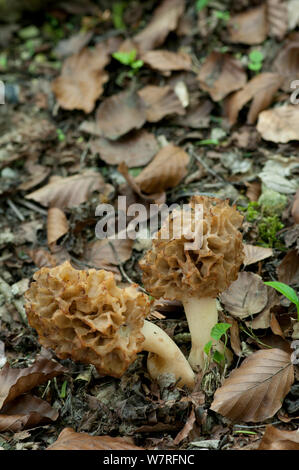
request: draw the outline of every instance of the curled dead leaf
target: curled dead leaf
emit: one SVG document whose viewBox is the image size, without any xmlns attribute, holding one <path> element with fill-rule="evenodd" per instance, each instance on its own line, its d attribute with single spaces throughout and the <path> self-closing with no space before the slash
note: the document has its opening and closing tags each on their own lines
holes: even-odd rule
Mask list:
<svg viewBox="0 0 299 470">
<path fill-rule="evenodd" d="M 58 177 L 52 177 L 48 184 L 26 196 L 27 199 L 32 199 L 45 206 L 54 207 L 61 209 L 68 207 L 74 207 L 86 201 L 93 191 L 103 191 L 106 185 L 103 178 L 99 172 L 88 171 L 87 172 L 80 174 L 64 178 Z"/>
<path fill-rule="evenodd" d="M 146 51 L 154 49 L 162 44 L 170 32 L 176 29 L 179 20 L 184 11 L 185 5 L 185 0 L 164 0 L 156 9 L 153 14 L 152 18 L 148 25 L 139 33 L 133 38 L 134 42 L 137 44 L 139 51 Z"/>
<path fill-rule="evenodd" d="M 100 138 L 91 142 L 90 146 L 92 153 L 99 153 L 101 159 L 111 165 L 117 165 L 124 161 L 129 168 L 146 165 L 158 151 L 158 144 L 154 135 L 142 129 L 143 130 L 133 132 L 115 141 L 109 141 L 108 139 Z"/>
<path fill-rule="evenodd" d="M 143 449 L 127 442 L 124 438 L 105 436 L 93 436 L 86 433 L 79 433 L 75 432 L 72 428 L 64 428 L 55 442 L 46 449 L 49 450 L 143 450 Z"/>
<path fill-rule="evenodd" d="M 228 39 L 232 42 L 253 45 L 262 43 L 266 39 L 268 32 L 267 12 L 267 8 L 265 4 L 232 16 L 228 22 L 227 25 L 229 35 Z"/>
<path fill-rule="evenodd" d="M 265 432 L 261 442 L 257 450 L 299 450 L 299 434 L 298 430 L 294 431 L 289 431 L 281 430 L 271 425 L 268 425 Z"/>
<path fill-rule="evenodd" d="M 142 54 L 140 58 L 142 59 L 145 64 L 149 66 L 153 69 L 163 72 L 183 70 L 190 70 L 192 65 L 191 58 L 188 54 L 180 52 L 173 52 L 166 50 L 155 50 L 153 51 L 148 51 Z"/>
<path fill-rule="evenodd" d="M 146 120 L 150 122 L 157 122 L 166 116 L 174 114 L 183 115 L 185 114 L 185 109 L 182 104 L 179 98 L 171 86 L 166 86 L 162 87 L 151 85 L 149 85 L 138 91 L 138 94 L 146 105 Z"/>
<path fill-rule="evenodd" d="M 297 250 L 293 249 L 288 252 L 284 257 L 280 264 L 278 265 L 277 269 L 278 281 L 282 282 L 289 285 L 299 285 L 299 255 Z"/>
<path fill-rule="evenodd" d="M 243 87 L 247 80 L 247 76 L 240 62 L 229 55 L 214 51 L 206 58 L 206 59 L 203 65 L 202 65 L 198 74 L 198 78 L 201 88 L 209 93 L 214 101 L 219 101 L 221 100 L 230 93 Z"/>
<path fill-rule="evenodd" d="M 54 243 L 61 237 L 67 233 L 69 229 L 68 221 L 64 213 L 60 208 L 53 207 L 48 210 L 47 227 L 47 241 L 49 246 Z"/>
<path fill-rule="evenodd" d="M 294 380 L 294 370 L 288 353 L 279 349 L 271 349 L 257 351 L 246 358 L 238 369 L 233 370 L 229 377 L 225 380 L 222 386 L 216 391 L 211 409 L 234 421 L 257 422 L 270 418 L 281 408 L 283 399 L 289 391 Z"/>
<path fill-rule="evenodd" d="M 282 78 L 279 74 L 273 73 L 260 73 L 246 84 L 242 90 L 238 91 L 228 98 L 225 105 L 227 116 L 230 124 L 233 125 L 237 120 L 239 112 L 245 104 L 252 100 L 247 119 L 247 124 L 253 124 L 256 120 L 260 112 L 267 108 L 271 103 L 275 94 L 279 88 L 282 82 Z"/>
<path fill-rule="evenodd" d="M 263 139 L 277 143 L 286 143 L 292 140 L 299 140 L 299 129 L 298 127 L 299 111 L 298 107 L 293 105 L 287 105 L 285 106 L 278 107 L 261 112 L 258 119 L 257 128 Z"/>
<path fill-rule="evenodd" d="M 145 104 L 137 93 L 130 91 L 124 91 L 105 99 L 100 105 L 96 113 L 96 126 L 102 136 L 108 139 L 115 140 L 132 130 L 141 128 L 146 120 L 146 109 Z"/>
<path fill-rule="evenodd" d="M 135 178 L 136 183 L 137 183 L 143 192 L 151 194 L 162 191 L 175 186 L 187 175 L 187 168 L 189 161 L 189 155 L 182 149 L 172 144 L 169 144 L 161 149 L 147 167 L 143 169 L 141 173 Z"/>
</svg>

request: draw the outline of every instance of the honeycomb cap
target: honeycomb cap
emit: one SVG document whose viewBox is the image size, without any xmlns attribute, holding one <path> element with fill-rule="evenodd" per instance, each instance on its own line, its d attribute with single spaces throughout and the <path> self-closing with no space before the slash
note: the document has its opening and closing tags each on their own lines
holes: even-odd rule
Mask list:
<svg viewBox="0 0 299 470">
<path fill-rule="evenodd" d="M 165 223 L 169 227 L 169 234 L 167 239 L 163 238 L 164 223 L 161 229 L 152 241 L 152 247 L 139 263 L 143 273 L 143 281 L 146 289 L 155 298 L 163 298 L 171 300 L 182 300 L 190 296 L 216 298 L 218 294 L 226 289 L 237 278 L 239 269 L 244 257 L 242 239 L 242 235 L 238 229 L 242 225 L 243 217 L 237 210 L 235 206 L 230 206 L 228 201 L 210 197 L 200 196 L 193 196 L 190 201 L 188 213 L 191 220 L 193 232 L 198 224 L 202 224 L 202 243 L 199 249 L 185 250 L 185 243 L 190 243 L 190 239 L 182 235 L 178 238 L 173 238 L 172 234 L 177 230 L 176 224 L 182 223 L 183 217 L 178 220 L 172 212 Z M 195 204 L 201 204 L 203 211 L 203 220 L 197 219 L 195 209 Z"/>
<path fill-rule="evenodd" d="M 37 332 L 39 336 L 39 341 L 44 347 L 53 349 L 58 357 L 62 359 L 68 358 L 85 363 L 93 364 L 100 374 L 120 377 L 135 359 L 137 354 L 142 348 L 144 337 L 141 332 L 145 317 L 149 314 L 150 306 L 148 296 L 137 290 L 137 285 L 121 289 L 116 285 L 114 275 L 108 271 L 91 269 L 86 271 L 74 269 L 68 261 L 54 268 L 42 268 L 33 275 L 34 280 L 25 295 L 26 299 L 26 310 L 29 323 Z"/>
</svg>

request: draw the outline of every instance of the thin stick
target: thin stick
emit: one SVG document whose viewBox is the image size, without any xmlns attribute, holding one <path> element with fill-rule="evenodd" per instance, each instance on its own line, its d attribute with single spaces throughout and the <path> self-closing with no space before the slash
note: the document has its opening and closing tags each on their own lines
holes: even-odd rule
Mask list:
<svg viewBox="0 0 299 470">
<path fill-rule="evenodd" d="M 18 209 L 13 202 L 9 199 L 7 199 L 7 202 L 10 207 L 14 212 L 19 220 L 23 222 L 24 220 L 25 222 L 25 219 L 23 215 Z"/>
</svg>

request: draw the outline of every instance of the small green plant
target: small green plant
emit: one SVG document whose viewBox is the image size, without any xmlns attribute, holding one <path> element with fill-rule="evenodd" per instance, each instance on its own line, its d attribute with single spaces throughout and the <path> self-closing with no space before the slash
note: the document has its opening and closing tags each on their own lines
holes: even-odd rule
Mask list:
<svg viewBox="0 0 299 470">
<path fill-rule="evenodd" d="M 65 134 L 63 132 L 59 127 L 57 130 L 56 128 L 57 136 L 58 140 L 61 142 L 63 142 L 65 139 Z"/>
<path fill-rule="evenodd" d="M 228 21 L 230 19 L 230 15 L 229 11 L 218 11 L 220 10 L 214 12 L 214 13 L 217 18 L 224 21 Z"/>
<path fill-rule="evenodd" d="M 196 10 L 199 11 L 203 10 L 208 4 L 210 0 L 197 0 L 196 3 Z"/>
<path fill-rule="evenodd" d="M 137 51 L 135 49 L 128 52 L 116 52 L 112 54 L 113 58 L 120 62 L 122 64 L 130 67 L 135 70 L 141 68 L 143 65 L 143 61 L 139 59 L 140 60 L 136 60 Z"/>
<path fill-rule="evenodd" d="M 251 51 L 248 57 L 249 57 L 248 68 L 253 71 L 255 71 L 257 72 L 261 70 L 264 57 L 263 53 L 261 51 L 257 50 L 252 50 L 254 51 Z"/>
<path fill-rule="evenodd" d="M 224 350 L 225 350 L 227 343 L 228 338 L 227 335 L 227 331 L 232 325 L 228 323 L 217 323 L 212 329 L 210 334 L 213 339 L 217 341 L 219 341 L 224 335 Z M 224 362 L 225 360 L 225 355 L 216 350 L 213 353 L 212 358 L 216 363 L 220 364 Z M 209 355 L 210 357 L 213 347 L 213 342 L 212 340 L 205 344 L 204 351 L 208 357 Z"/>
<path fill-rule="evenodd" d="M 299 322 L 299 299 L 294 289 L 284 283 L 276 281 L 270 281 L 268 282 L 264 282 L 265 285 L 272 287 L 282 294 L 287 298 L 296 306 L 297 310 L 297 318 Z"/>
<path fill-rule="evenodd" d="M 124 22 L 123 17 L 124 10 L 126 6 L 126 2 L 120 2 L 122 1 L 118 2 L 114 2 L 112 6 L 112 20 L 115 28 L 118 29 L 122 30 L 126 29 L 126 26 Z"/>
</svg>

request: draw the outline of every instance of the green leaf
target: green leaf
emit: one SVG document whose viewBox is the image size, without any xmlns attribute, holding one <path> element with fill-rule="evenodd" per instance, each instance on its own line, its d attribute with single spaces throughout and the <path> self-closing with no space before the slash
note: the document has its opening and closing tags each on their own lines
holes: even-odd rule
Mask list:
<svg viewBox="0 0 299 470">
<path fill-rule="evenodd" d="M 209 0 L 197 0 L 196 5 L 196 10 L 199 11 L 203 10 L 207 5 L 209 2 Z"/>
<path fill-rule="evenodd" d="M 139 60 L 137 60 L 131 63 L 131 67 L 134 69 L 138 69 L 142 67 L 144 63 L 140 58 Z"/>
<path fill-rule="evenodd" d="M 132 50 L 128 52 L 121 52 L 121 51 L 113 53 L 112 56 L 114 58 L 124 65 L 132 65 L 132 64 L 135 60 L 137 53 L 137 51 L 136 50 Z"/>
<path fill-rule="evenodd" d="M 65 398 L 66 396 L 67 380 L 65 380 L 62 385 L 60 393 L 60 398 Z"/>
<path fill-rule="evenodd" d="M 272 281 L 270 282 L 264 282 L 265 285 L 272 287 L 289 299 L 289 300 L 297 306 L 297 309 L 299 306 L 299 299 L 294 289 L 289 286 L 288 285 L 281 282 L 276 281 Z"/>
<path fill-rule="evenodd" d="M 223 354 L 216 350 L 213 355 L 213 359 L 216 363 L 220 364 L 225 360 L 225 356 Z"/>
<path fill-rule="evenodd" d="M 212 328 L 211 333 L 211 337 L 216 340 L 218 341 L 226 332 L 232 325 L 228 323 L 218 323 Z"/>
<path fill-rule="evenodd" d="M 262 67 L 262 63 L 260 62 L 257 63 L 251 62 L 248 64 L 248 68 L 253 71 L 259 71 Z"/>
<path fill-rule="evenodd" d="M 257 50 L 254 50 L 250 52 L 249 56 L 250 62 L 257 63 L 261 63 L 263 61 L 264 57 L 263 53 L 261 51 Z"/>
<path fill-rule="evenodd" d="M 209 355 L 211 350 L 212 345 L 212 341 L 209 341 L 204 347 L 204 351 L 206 355 Z"/>
<path fill-rule="evenodd" d="M 114 28 L 123 30 L 126 29 L 126 26 L 123 19 L 123 14 L 126 4 L 126 2 L 111 2 L 112 4 L 112 19 L 114 24 Z"/>
</svg>

